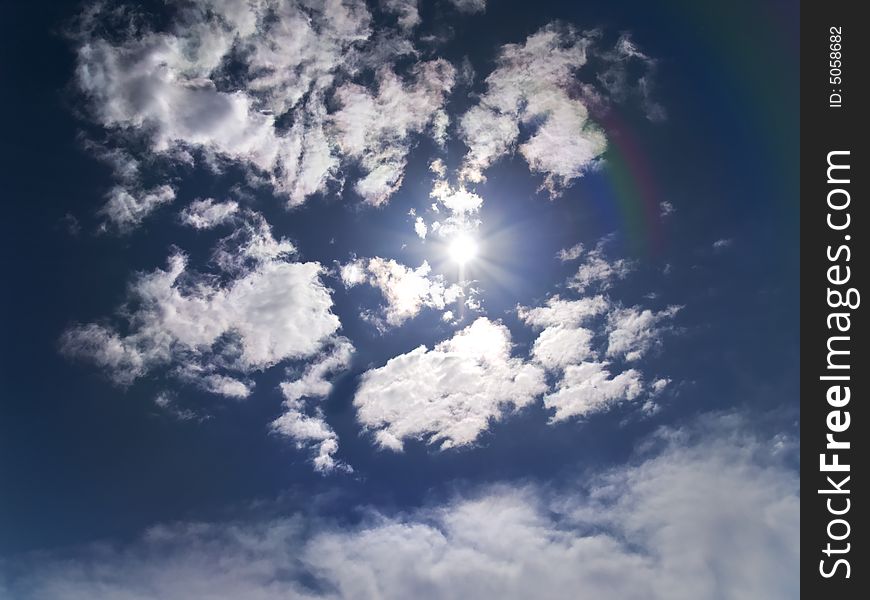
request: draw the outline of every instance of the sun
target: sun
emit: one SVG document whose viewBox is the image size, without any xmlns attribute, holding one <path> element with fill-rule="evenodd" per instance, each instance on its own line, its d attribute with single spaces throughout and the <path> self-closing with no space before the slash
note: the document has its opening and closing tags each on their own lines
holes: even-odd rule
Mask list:
<svg viewBox="0 0 870 600">
<path fill-rule="evenodd" d="M 448 253 L 451 259 L 461 266 L 466 264 L 476 257 L 478 250 L 478 246 L 475 240 L 470 235 L 462 233 L 458 235 L 451 240 L 448 247 Z"/>
</svg>

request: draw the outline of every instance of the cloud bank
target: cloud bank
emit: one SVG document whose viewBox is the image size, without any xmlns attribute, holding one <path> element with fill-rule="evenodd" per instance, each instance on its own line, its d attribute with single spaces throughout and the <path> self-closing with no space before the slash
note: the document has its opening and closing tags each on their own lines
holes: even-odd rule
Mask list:
<svg viewBox="0 0 870 600">
<path fill-rule="evenodd" d="M 23 600 L 97 600 L 101 599 L 166 600 L 189 598 L 268 600 L 282 598 L 362 600 L 418 598 L 435 600 L 477 598 L 546 599 L 607 597 L 652 600 L 719 598 L 724 600 L 787 599 L 798 597 L 799 481 L 797 472 L 782 465 L 774 441 L 734 433 L 741 419 L 727 415 L 704 419 L 699 426 L 661 431 L 647 446 L 659 448 L 639 455 L 631 464 L 592 474 L 592 478 L 570 478 L 559 489 L 519 483 L 464 490 L 451 500 L 399 514 L 370 513 L 358 526 L 344 526 L 297 516 L 252 522 L 167 524 L 153 527 L 139 540 L 120 546 L 103 544 L 58 554 L 46 554 L 1 565 L 0 593 Z"/>
</svg>

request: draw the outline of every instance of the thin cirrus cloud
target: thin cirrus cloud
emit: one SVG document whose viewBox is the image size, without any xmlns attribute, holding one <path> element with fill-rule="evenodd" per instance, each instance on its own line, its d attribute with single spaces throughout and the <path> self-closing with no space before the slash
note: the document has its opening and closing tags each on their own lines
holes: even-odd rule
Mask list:
<svg viewBox="0 0 870 600">
<path fill-rule="evenodd" d="M 151 527 L 140 539 L 120 545 L 99 544 L 80 548 L 73 557 L 53 553 L 16 557 L 7 577 L 0 577 L 1 595 L 27 600 L 131 597 L 143 600 L 171 598 L 260 599 L 297 598 L 343 600 L 366 598 L 563 598 L 566 590 L 582 590 L 584 597 L 648 598 L 654 600 L 677 600 L 715 597 L 732 600 L 797 598 L 799 587 L 793 575 L 799 563 L 799 473 L 786 465 L 781 436 L 771 439 L 738 431 L 747 418 L 725 413 L 678 428 L 659 430 L 629 464 L 566 479 L 556 489 L 534 483 L 493 485 L 461 490 L 450 500 L 397 514 L 370 513 L 359 526 L 341 526 L 326 519 L 287 517 L 253 521 L 173 523 Z"/>
</svg>

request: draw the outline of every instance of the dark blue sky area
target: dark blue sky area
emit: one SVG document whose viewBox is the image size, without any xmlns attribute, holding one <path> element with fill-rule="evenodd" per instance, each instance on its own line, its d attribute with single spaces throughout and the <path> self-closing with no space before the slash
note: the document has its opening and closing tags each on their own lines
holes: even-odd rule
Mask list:
<svg viewBox="0 0 870 600">
<path fill-rule="evenodd" d="M 3 187 L 0 391 L 0 556 L 103 539 L 128 539 L 155 522 L 306 509 L 316 495 L 327 512 L 354 520 L 359 506 L 405 509 L 472 483 L 527 479 L 556 482 L 566 473 L 627 459 L 639 437 L 663 424 L 679 423 L 699 413 L 740 407 L 777 428 L 798 429 L 798 189 L 797 8 L 785 3 L 729 3 L 703 10 L 681 2 L 608 2 L 591 8 L 581 3 L 493 1 L 486 14 L 448 21 L 431 5 L 420 10 L 424 23 L 442 21 L 455 32 L 440 54 L 455 63 L 467 55 L 477 74 L 471 91 L 480 91 L 499 45 L 519 41 L 556 18 L 583 28 L 601 27 L 611 38 L 626 30 L 657 63 L 655 94 L 669 118 L 651 123 L 636 104 L 620 107 L 621 120 L 654 176 L 659 200 L 669 201 L 676 211 L 661 222 L 661 247 L 639 246 L 615 200 L 607 171 L 587 175 L 551 202 L 520 157 L 506 158 L 492 168 L 478 191 L 487 200 L 481 212 L 483 248 L 509 277 L 481 268 L 476 271 L 487 315 L 508 324 L 521 353 L 533 342 L 532 332 L 519 326 L 513 308 L 543 302 L 577 267 L 554 260 L 555 252 L 581 241 L 588 249 L 612 232 L 608 254 L 637 261 L 636 272 L 609 292 L 625 304 L 684 305 L 662 347 L 646 358 L 647 370 L 673 380 L 659 413 L 642 419 L 630 406 L 548 427 L 548 413 L 539 403 L 489 428 L 474 447 L 444 453 L 418 442 L 407 442 L 403 454 L 377 450 L 356 421 L 351 399 L 361 373 L 421 344 L 432 345 L 453 335 L 435 312 L 427 312 L 384 334 L 359 318 L 359 305 L 376 303 L 379 295 L 371 288 L 344 289 L 336 277 L 326 277 L 344 333 L 358 348 L 353 362 L 323 406 L 341 442 L 339 456 L 354 465 L 355 474 L 319 475 L 290 440 L 268 434 L 267 425 L 280 414 L 282 365 L 257 378 L 257 391 L 245 401 L 215 399 L 191 387 L 178 388 L 191 405 L 206 407 L 214 417 L 203 422 L 179 422 L 156 410 L 153 396 L 168 384 L 159 375 L 142 379 L 126 390 L 114 386 L 93 366 L 67 360 L 58 351 L 58 338 L 69 325 L 112 316 L 135 272 L 163 267 L 173 244 L 201 262 L 221 233 L 185 230 L 174 220 L 177 209 L 196 197 L 215 196 L 242 180 L 232 169 L 218 177 L 198 167 L 183 180 L 175 207 L 159 212 L 128 236 L 95 235 L 95 213 L 110 183 L 108 170 L 82 147 L 80 132 L 92 126 L 79 117 L 80 100 L 71 84 L 75 57 L 63 31 L 78 3 L 5 3 L 1 13 L 0 106 L 6 118 L 0 143 Z M 253 191 L 250 205 L 300 248 L 302 257 L 331 265 L 355 255 L 391 257 L 415 268 L 432 248 L 417 242 L 408 209 L 425 207 L 432 180 L 426 165 L 437 149 L 422 140 L 412 153 L 402 188 L 385 209 L 364 208 L 347 185 L 343 197 L 316 197 L 290 212 L 266 188 Z M 447 161 L 459 162 L 463 144 L 455 138 L 448 144 Z M 452 98 L 449 112 L 464 110 L 466 98 Z M 66 215 L 76 216 L 82 230 L 72 235 Z"/>
</svg>

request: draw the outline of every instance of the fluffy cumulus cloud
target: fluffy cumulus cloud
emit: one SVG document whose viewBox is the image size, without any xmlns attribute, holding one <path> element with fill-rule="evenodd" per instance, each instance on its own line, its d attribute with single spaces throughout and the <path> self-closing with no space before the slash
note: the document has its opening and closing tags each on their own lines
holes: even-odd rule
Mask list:
<svg viewBox="0 0 870 600">
<path fill-rule="evenodd" d="M 548 370 L 560 374 L 554 389 L 548 391 L 543 400 L 545 408 L 555 411 L 550 421 L 555 422 L 605 411 L 615 404 L 637 398 L 644 390 L 641 373 L 633 368 L 611 377 L 607 362 L 597 360 L 601 352 L 592 346 L 596 333 L 589 325 L 590 321 L 612 308 L 610 302 L 601 295 L 573 300 L 566 300 L 556 296 L 550 298 L 545 306 L 532 308 L 518 307 L 518 316 L 526 323 L 541 330 L 533 345 L 532 358 Z"/>
<path fill-rule="evenodd" d="M 534 342 L 532 353 L 533 358 L 549 370 L 564 368 L 594 356 L 591 346 L 593 332 L 586 328 L 559 325 L 545 328 Z"/>
<path fill-rule="evenodd" d="M 555 411 L 551 421 L 555 422 L 605 411 L 614 404 L 627 400 L 632 400 L 638 397 L 643 389 L 640 373 L 634 369 L 625 370 L 612 378 L 606 363 L 584 361 L 578 364 L 570 364 L 565 367 L 563 376 L 559 381 L 554 392 L 547 394 L 544 398 L 544 406 Z"/>
<path fill-rule="evenodd" d="M 727 416 L 700 426 L 662 431 L 649 447 L 659 449 L 638 455 L 631 464 L 565 482 L 557 489 L 506 484 L 463 491 L 450 501 L 398 514 L 372 514 L 357 526 L 339 527 L 328 521 L 293 516 L 263 521 L 220 523 L 181 523 L 152 527 L 138 540 L 123 545 L 101 544 L 58 555 L 25 556 L 0 566 L 9 573 L 0 579 L 0 589 L 6 596 L 29 600 L 209 598 L 215 600 L 242 598 L 268 600 L 288 597 L 338 600 L 365 599 L 564 598 L 567 591 L 580 591 L 584 597 L 642 598 L 653 600 L 693 600 L 700 598 L 787 600 L 799 596 L 799 473 L 779 462 L 774 440 L 735 434 Z"/>
<path fill-rule="evenodd" d="M 359 163 L 364 173 L 354 187 L 367 202 L 381 205 L 402 182 L 406 157 L 416 135 L 427 134 L 443 142 L 448 122 L 443 106 L 454 80 L 454 68 L 442 59 L 413 63 L 404 74 L 395 72 L 390 65 L 395 58 L 416 53 L 410 39 L 373 36 L 369 8 L 359 0 L 230 3 L 202 0 L 179 7 L 168 26 L 152 27 L 136 7 L 112 8 L 98 4 L 81 15 L 74 37 L 77 44 L 76 82 L 86 100 L 87 112 L 120 148 L 105 152 L 126 153 L 125 146 L 146 158 L 189 163 L 202 156 L 204 163 L 218 169 L 222 161 L 231 161 L 248 169 L 254 177 L 268 181 L 291 207 L 324 190 L 333 182 L 341 185 L 343 162 Z M 166 187 L 143 188 L 129 168 L 139 160 L 130 156 L 126 166 L 115 160 L 118 176 L 128 184 L 113 191 L 103 212 L 107 220 L 126 229 L 133 227 L 157 206 L 170 200 Z M 420 21 L 414 0 L 385 0 L 382 8 L 397 15 L 402 29 L 410 30 Z M 377 66 L 374 90 L 352 82 Z"/>
<path fill-rule="evenodd" d="M 339 273 L 342 281 L 347 288 L 366 283 L 380 290 L 386 302 L 384 309 L 384 319 L 387 325 L 396 326 L 415 316 L 425 307 L 443 311 L 446 306 L 462 298 L 464 293 L 461 287 L 455 284 L 447 285 L 441 275 L 433 275 L 429 264 L 425 261 L 414 270 L 391 259 L 375 257 L 370 259 L 359 258 L 341 266 Z"/>
<path fill-rule="evenodd" d="M 224 239 L 215 253 L 215 261 L 225 266 L 224 275 L 235 275 L 224 282 L 218 277 L 192 271 L 184 254 L 177 252 L 170 256 L 167 268 L 139 274 L 130 285 L 128 301 L 119 312 L 118 323 L 91 323 L 72 326 L 62 335 L 61 348 L 67 355 L 90 360 L 105 370 L 115 382 L 126 386 L 157 367 L 170 368 L 183 379 L 194 380 L 207 390 L 233 397 L 245 396 L 250 392 L 248 385 L 226 374 L 245 374 L 265 369 L 285 360 L 305 358 L 318 354 L 323 344 L 339 329 L 339 319 L 331 312 L 332 300 L 329 292 L 319 279 L 323 269 L 318 263 L 288 260 L 293 247 L 282 240 L 274 240 L 267 224 L 260 220 Z"/>
<path fill-rule="evenodd" d="M 471 325 L 430 349 L 422 346 L 391 359 L 383 366 L 364 373 L 354 400 L 359 422 L 373 433 L 378 446 L 401 451 L 405 439 L 419 439 L 431 444 L 439 443 L 442 449 L 471 444 L 487 429 L 491 421 L 500 419 L 504 414 L 532 403 L 546 388 L 543 369 L 512 355 L 511 334 L 505 326 L 485 318 L 479 318 Z"/>
<path fill-rule="evenodd" d="M 532 171 L 544 175 L 544 187 L 553 195 L 580 176 L 606 148 L 605 134 L 592 123 L 583 100 L 571 91 L 578 86 L 574 75 L 587 62 L 587 48 L 592 41 L 570 27 L 550 24 L 532 35 L 522 44 L 509 44 L 502 47 L 497 59 L 497 67 L 486 79 L 486 90 L 480 97 L 478 103 L 462 116 L 460 123 L 461 136 L 468 148 L 461 175 L 464 180 L 475 182 L 483 179 L 485 170 L 497 160 L 517 148 Z M 518 145 L 521 127 L 532 129 L 532 134 Z"/>
</svg>

